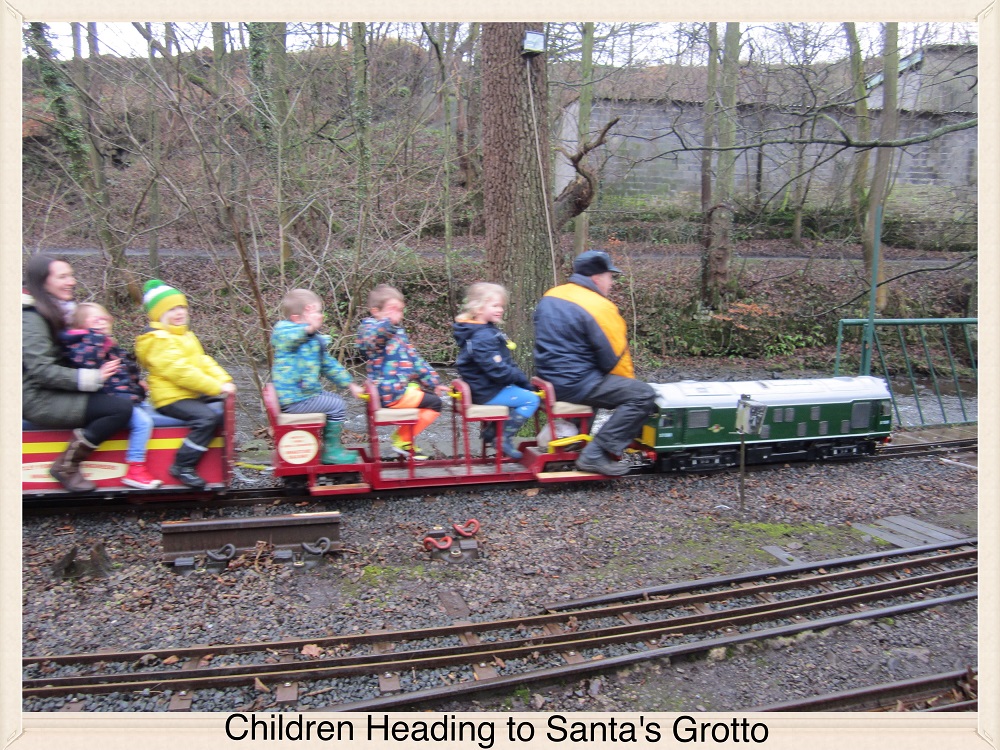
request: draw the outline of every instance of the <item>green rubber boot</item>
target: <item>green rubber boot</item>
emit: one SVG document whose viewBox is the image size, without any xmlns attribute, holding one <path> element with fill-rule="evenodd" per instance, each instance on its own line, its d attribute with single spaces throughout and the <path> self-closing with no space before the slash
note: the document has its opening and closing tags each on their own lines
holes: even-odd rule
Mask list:
<svg viewBox="0 0 1000 750">
<path fill-rule="evenodd" d="M 341 436 L 344 422 L 337 422 L 327 421 L 324 430 L 324 442 L 321 463 L 328 465 L 352 464 L 358 461 L 356 452 L 344 448 L 341 443 Z"/>
</svg>

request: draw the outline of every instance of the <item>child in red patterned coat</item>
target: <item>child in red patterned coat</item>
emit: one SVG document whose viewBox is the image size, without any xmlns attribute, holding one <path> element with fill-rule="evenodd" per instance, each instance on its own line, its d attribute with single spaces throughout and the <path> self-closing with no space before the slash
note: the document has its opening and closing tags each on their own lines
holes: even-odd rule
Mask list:
<svg viewBox="0 0 1000 750">
<path fill-rule="evenodd" d="M 442 406 L 441 397 L 449 393 L 449 387 L 443 384 L 435 370 L 422 358 L 410 342 L 401 324 L 405 305 L 403 294 L 392 286 L 380 284 L 369 294 L 368 305 L 371 314 L 361 322 L 356 340 L 357 345 L 366 359 L 366 374 L 377 386 L 382 406 L 388 408 L 418 408 L 418 422 L 414 425 L 402 425 L 391 437 L 393 450 L 404 456 L 412 455 L 415 460 L 425 460 L 429 457 L 417 449 L 413 442 L 416 436 L 438 417 Z M 424 388 L 436 392 L 427 393 Z"/>
</svg>

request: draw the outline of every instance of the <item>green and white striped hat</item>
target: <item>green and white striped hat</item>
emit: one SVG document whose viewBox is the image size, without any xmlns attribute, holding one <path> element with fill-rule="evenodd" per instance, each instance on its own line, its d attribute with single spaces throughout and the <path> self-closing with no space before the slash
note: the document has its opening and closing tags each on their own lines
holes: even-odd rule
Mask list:
<svg viewBox="0 0 1000 750">
<path fill-rule="evenodd" d="M 161 317 L 172 308 L 179 306 L 188 307 L 185 296 L 181 292 L 158 279 L 152 279 L 144 285 L 143 304 L 151 321 L 159 322 Z"/>
</svg>

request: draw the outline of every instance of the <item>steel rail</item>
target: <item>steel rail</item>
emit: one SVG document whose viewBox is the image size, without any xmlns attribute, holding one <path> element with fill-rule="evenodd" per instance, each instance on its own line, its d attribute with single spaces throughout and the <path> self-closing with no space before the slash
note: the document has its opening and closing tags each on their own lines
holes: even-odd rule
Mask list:
<svg viewBox="0 0 1000 750">
<path fill-rule="evenodd" d="M 515 688 L 524 685 L 574 678 L 582 675 L 609 671 L 656 659 L 683 656 L 770 638 L 787 637 L 808 630 L 821 630 L 850 623 L 856 620 L 897 616 L 932 607 L 962 602 L 976 597 L 976 593 L 964 593 L 868 611 L 853 613 L 747 633 L 653 649 L 599 660 L 567 665 L 520 674 L 384 696 L 368 700 L 302 710 L 306 712 L 318 711 L 361 712 L 423 705 L 475 694 Z"/>
<path fill-rule="evenodd" d="M 622 597 L 609 599 L 610 595 L 566 603 L 580 606 L 573 616 L 579 620 L 618 616 L 627 612 L 682 607 L 696 603 L 822 584 L 852 577 L 888 575 L 903 569 L 967 560 L 978 556 L 977 548 L 962 549 L 975 539 L 940 545 L 930 545 L 891 552 L 882 552 L 712 578 L 691 580 L 654 588 L 622 593 Z M 364 633 L 289 640 L 128 651 L 115 653 L 99 652 L 22 657 L 22 666 L 44 663 L 60 664 L 137 661 L 149 654 L 161 660 L 172 656 L 188 660 L 211 654 L 234 654 L 259 651 L 297 650 L 311 644 L 326 648 L 392 642 L 418 641 L 431 637 L 458 636 L 462 634 L 540 627 L 567 619 L 552 605 L 545 613 L 517 618 L 442 626 L 431 628 Z M 782 576 L 791 576 L 799 573 L 838 567 L 847 569 L 783 581 L 769 580 Z M 959 547 L 957 551 L 915 558 L 911 555 Z M 878 565 L 865 565 L 871 562 L 889 558 L 900 559 Z M 755 581 L 761 582 L 750 588 L 731 588 L 738 584 L 746 585 Z M 638 599 L 639 603 L 621 605 L 617 602 Z M 689 594 L 704 589 L 700 594 Z"/>
<path fill-rule="evenodd" d="M 942 695 L 948 690 L 957 691 L 964 700 L 922 710 L 969 710 L 968 708 L 954 709 L 953 705 L 966 706 L 977 699 L 972 684 L 978 680 L 975 669 L 968 669 L 923 676 L 906 680 L 864 687 L 749 709 L 752 712 L 823 711 L 879 711 L 894 706 L 903 701 L 913 703 Z"/>
<path fill-rule="evenodd" d="M 975 547 L 978 543 L 978 536 L 962 539 L 888 551 L 882 551 L 841 558 L 832 558 L 816 562 L 806 562 L 704 579 L 697 579 L 565 601 L 544 604 L 543 608 L 549 612 L 595 607 L 617 602 L 671 595 L 700 588 L 734 585 L 771 577 L 790 577 L 809 571 L 849 566 L 857 566 L 874 561 L 944 550 L 959 549 L 970 546 Z"/>
<path fill-rule="evenodd" d="M 803 617 L 818 610 L 863 605 L 873 600 L 917 594 L 930 589 L 974 583 L 977 577 L 975 569 L 936 572 L 903 580 L 887 581 L 849 589 L 719 611 L 683 616 L 657 622 L 637 622 L 585 631 L 561 632 L 557 634 L 528 636 L 498 643 L 440 647 L 402 652 L 394 652 L 338 657 L 295 664 L 279 664 L 180 670 L 170 672 L 124 673 L 24 680 L 23 695 L 52 695 L 83 690 L 102 693 L 160 688 L 168 685 L 191 689 L 244 684 L 253 677 L 265 676 L 280 680 L 317 679 L 404 670 L 437 668 L 501 659 L 505 660 L 527 656 L 539 650 L 551 651 L 578 650 L 639 641 L 647 642 L 699 632 L 737 627 L 769 620 Z M 674 608 L 673 602 L 663 602 L 670 609 Z"/>
</svg>

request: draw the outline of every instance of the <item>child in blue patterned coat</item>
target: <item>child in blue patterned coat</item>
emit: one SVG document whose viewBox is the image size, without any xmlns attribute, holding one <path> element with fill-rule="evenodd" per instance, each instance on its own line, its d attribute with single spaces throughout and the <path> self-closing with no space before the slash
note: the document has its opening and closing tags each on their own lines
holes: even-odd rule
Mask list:
<svg viewBox="0 0 1000 750">
<path fill-rule="evenodd" d="M 343 425 L 346 415 L 346 403 L 338 394 L 324 390 L 320 377 L 325 377 L 336 385 L 348 388 L 355 397 L 360 397 L 363 392 L 347 371 L 328 351 L 330 339 L 319 332 L 324 322 L 322 301 L 314 292 L 304 289 L 293 289 L 286 294 L 282 302 L 282 312 L 285 318 L 275 325 L 271 339 L 274 356 L 272 380 L 281 410 L 288 413 L 307 413 L 322 412 L 327 415 L 321 459 L 322 464 L 348 464 L 357 462 L 357 454 L 343 447 L 341 441 Z"/>
</svg>

